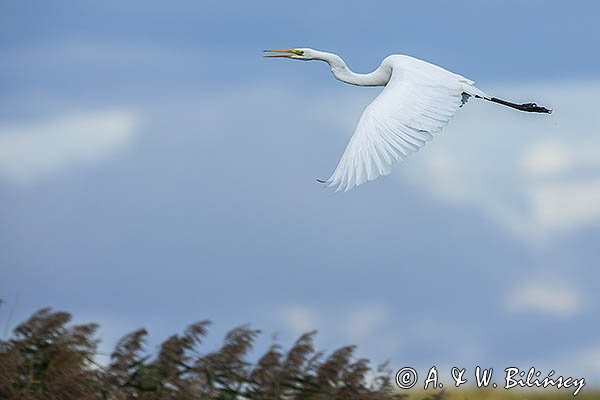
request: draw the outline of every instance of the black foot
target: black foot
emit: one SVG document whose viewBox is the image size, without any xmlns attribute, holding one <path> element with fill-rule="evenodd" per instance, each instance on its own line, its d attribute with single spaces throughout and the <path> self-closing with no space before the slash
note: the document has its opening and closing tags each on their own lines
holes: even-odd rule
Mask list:
<svg viewBox="0 0 600 400">
<path fill-rule="evenodd" d="M 317 182 L 323 184 L 328 183 L 326 181 L 318 179 L 316 179 Z"/>
<path fill-rule="evenodd" d="M 535 103 L 525 103 L 520 105 L 519 109 L 526 112 L 549 113 L 548 114 L 552 113 L 552 110 L 541 106 L 539 106 Z"/>
</svg>

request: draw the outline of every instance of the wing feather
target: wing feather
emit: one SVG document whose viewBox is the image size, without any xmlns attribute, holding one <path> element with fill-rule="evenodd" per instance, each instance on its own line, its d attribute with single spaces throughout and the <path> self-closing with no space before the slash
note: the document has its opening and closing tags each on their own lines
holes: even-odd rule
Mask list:
<svg viewBox="0 0 600 400">
<path fill-rule="evenodd" d="M 376 99 L 367 106 L 360 118 L 357 127 L 332 175 L 326 182 L 328 186 L 347 191 L 365 182 L 390 173 L 392 165 L 420 149 L 447 125 L 464 101 L 465 84 L 471 85 L 472 81 L 457 79 L 462 77 L 456 75 L 426 74 L 419 71 L 403 70 L 399 73 L 394 70 L 388 84 Z"/>
</svg>

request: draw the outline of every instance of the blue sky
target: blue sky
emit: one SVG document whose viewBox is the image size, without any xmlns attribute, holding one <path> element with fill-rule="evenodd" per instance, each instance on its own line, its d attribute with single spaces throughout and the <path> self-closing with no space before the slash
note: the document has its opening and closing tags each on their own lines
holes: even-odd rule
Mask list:
<svg viewBox="0 0 600 400">
<path fill-rule="evenodd" d="M 215 321 L 207 347 L 217 346 L 225 330 L 247 322 L 288 344 L 302 331 L 319 329 L 318 345 L 326 349 L 357 343 L 361 355 L 400 366 L 534 366 L 600 383 L 598 256 L 600 233 L 600 117 L 595 109 L 600 88 L 600 54 L 594 50 L 600 37 L 597 2 L 535 1 L 474 2 L 340 2 L 287 4 L 282 2 L 60 2 L 3 2 L 0 6 L 0 231 L 0 296 L 8 302 L 0 311 L 2 327 L 14 307 L 13 322 L 44 306 L 68 310 L 80 321 L 99 321 L 107 348 L 120 336 L 143 325 L 149 329 L 153 345 L 191 322 L 207 318 Z M 324 64 L 262 59 L 261 49 L 307 46 L 339 53 L 355 71 L 371 71 L 387 54 L 404 53 L 428 60 L 473 79 L 487 93 L 517 101 L 533 100 L 556 109 L 551 116 L 530 115 L 472 100 L 434 141 L 394 170 L 392 175 L 343 194 L 332 194 L 314 182 L 332 172 L 362 111 L 380 89 L 350 87 L 334 80 Z"/>
</svg>

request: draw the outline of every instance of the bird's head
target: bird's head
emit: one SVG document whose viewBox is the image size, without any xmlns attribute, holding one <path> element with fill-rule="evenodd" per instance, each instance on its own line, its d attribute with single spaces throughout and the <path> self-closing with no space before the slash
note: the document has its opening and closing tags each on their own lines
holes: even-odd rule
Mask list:
<svg viewBox="0 0 600 400">
<path fill-rule="evenodd" d="M 308 48 L 297 48 L 293 49 L 269 50 L 264 50 L 265 53 L 276 53 L 263 56 L 269 58 L 287 58 L 299 60 L 312 60 L 317 59 L 318 51 Z"/>
</svg>

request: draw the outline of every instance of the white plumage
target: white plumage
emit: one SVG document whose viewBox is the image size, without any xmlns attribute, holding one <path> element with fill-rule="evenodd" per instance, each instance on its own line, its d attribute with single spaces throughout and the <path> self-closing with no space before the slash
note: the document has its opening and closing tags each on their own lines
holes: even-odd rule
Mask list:
<svg viewBox="0 0 600 400">
<path fill-rule="evenodd" d="M 490 97 L 475 86 L 473 81 L 427 62 L 406 55 L 393 55 L 386 58 L 376 70 L 368 74 L 357 74 L 349 70 L 343 60 L 337 55 L 306 48 L 282 50 L 266 50 L 279 54 L 266 57 L 282 57 L 303 60 L 321 60 L 328 63 L 334 76 L 343 82 L 361 86 L 385 86 L 384 90 L 366 108 L 361 116 L 356 129 L 331 177 L 325 181 L 319 181 L 339 190 L 347 190 L 383 175 L 389 175 L 393 164 L 421 148 L 446 126 L 460 107 L 472 96 L 495 102 L 525 111 L 538 112 L 551 112 L 532 103 L 519 105 Z"/>
<path fill-rule="evenodd" d="M 390 56 L 383 61 L 382 65 L 388 64 L 392 70 L 391 77 L 384 89 L 376 99 L 366 107 L 336 169 L 326 182 L 330 186 L 335 186 L 339 189 L 348 190 L 365 182 L 390 173 L 392 164 L 417 151 L 433 138 L 433 134 L 442 130 L 448 123 L 463 103 L 464 94 L 485 96 L 480 90 L 474 87 L 472 81 L 444 70 L 433 65 L 407 56 Z"/>
</svg>

